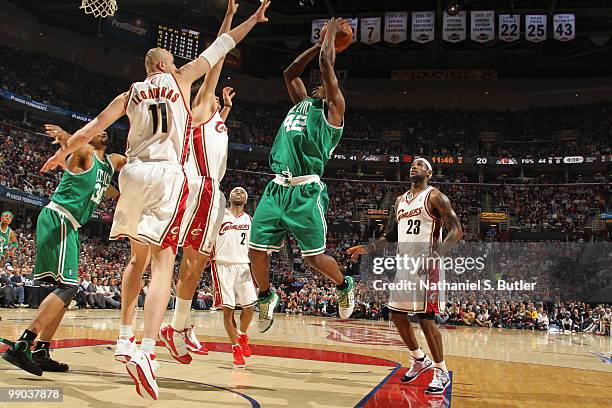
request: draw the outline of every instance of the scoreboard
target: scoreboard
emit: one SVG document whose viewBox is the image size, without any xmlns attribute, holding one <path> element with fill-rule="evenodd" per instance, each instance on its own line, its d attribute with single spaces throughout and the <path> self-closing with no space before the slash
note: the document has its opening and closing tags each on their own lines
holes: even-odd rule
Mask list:
<svg viewBox="0 0 612 408">
<path fill-rule="evenodd" d="M 175 56 L 178 57 L 190 60 L 197 58 L 201 52 L 200 38 L 201 36 L 200 32 L 191 29 L 178 27 L 165 24 L 158 24 L 157 29 L 157 37 L 156 46 L 167 50 Z"/>
</svg>

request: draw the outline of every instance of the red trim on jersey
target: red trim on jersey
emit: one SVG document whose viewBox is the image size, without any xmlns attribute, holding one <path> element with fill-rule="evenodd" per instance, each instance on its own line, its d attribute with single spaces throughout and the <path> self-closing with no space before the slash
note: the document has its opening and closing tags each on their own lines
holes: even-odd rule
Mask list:
<svg viewBox="0 0 612 408">
<path fill-rule="evenodd" d="M 124 104 L 124 112 L 127 112 L 127 108 L 130 100 L 131 100 L 134 84 L 132 84 L 129 89 L 128 92 L 127 98 Z"/>
<path fill-rule="evenodd" d="M 430 189 L 425 198 L 425 202 L 424 206 L 427 214 L 434 220 L 438 220 L 441 218 L 436 216 L 429 210 L 428 206 L 430 195 L 433 190 L 433 189 L 434 188 Z"/>
<path fill-rule="evenodd" d="M 198 205 L 187 231 L 187 235 L 185 239 L 184 247 L 191 246 L 194 250 L 199 251 L 203 242 L 207 235 L 210 224 L 210 217 L 213 200 L 213 183 L 211 178 L 204 178 L 203 190 L 198 199 Z"/>
<path fill-rule="evenodd" d="M 209 175 L 208 168 L 208 164 L 206 160 L 206 150 L 204 132 L 204 127 L 201 125 L 193 128 L 192 135 L 194 151 L 195 158 L 199 173 L 201 176 L 206 177 Z"/>
<path fill-rule="evenodd" d="M 416 196 L 415 196 L 410 199 L 408 199 L 408 194 L 410 191 L 409 189 L 405 194 L 404 200 L 405 200 L 407 204 L 409 204 L 413 201 L 422 193 L 428 189 L 429 188 L 426 188 L 418 192 Z"/>
<path fill-rule="evenodd" d="M 215 117 L 218 112 L 218 111 L 215 110 L 212 114 L 209 119 L 193 127 L 198 127 L 203 126 L 209 123 Z"/>
<path fill-rule="evenodd" d="M 439 306 L 440 290 L 432 290 L 426 289 L 426 312 L 441 313 Z M 437 248 L 437 245 L 440 238 L 440 232 L 442 224 L 439 220 L 434 220 L 433 224 L 432 233 L 431 238 L 430 236 L 432 252 Z M 440 281 L 440 270 L 439 266 L 429 271 L 428 276 L 429 282 L 434 282 L 436 283 Z"/>
<path fill-rule="evenodd" d="M 215 261 L 211 262 L 211 274 L 213 282 L 214 294 L 214 300 L 213 305 L 216 309 L 222 306 L 222 296 L 220 288 L 219 281 L 218 272 L 216 266 L 216 265 Z"/>
<path fill-rule="evenodd" d="M 187 177 L 185 176 L 183 181 L 181 194 L 179 198 L 179 202 L 171 223 L 166 229 L 166 230 L 162 236 L 161 244 L 161 248 L 164 249 L 168 247 L 172 247 L 173 252 L 176 253 L 180 237 L 180 227 L 186 208 L 187 200 L 189 192 Z"/>
<path fill-rule="evenodd" d="M 183 94 L 180 86 L 179 83 L 173 73 L 170 73 L 176 84 L 184 104 L 189 116 L 191 116 L 191 111 L 190 107 L 187 102 L 187 100 L 184 96 Z"/>
<path fill-rule="evenodd" d="M 181 164 L 183 167 L 189 155 L 190 151 L 189 143 L 191 138 L 192 128 L 191 130 L 192 117 L 188 114 L 187 118 L 187 122 L 185 128 L 185 133 L 183 137 L 183 147 L 180 160 L 181 160 Z"/>
</svg>

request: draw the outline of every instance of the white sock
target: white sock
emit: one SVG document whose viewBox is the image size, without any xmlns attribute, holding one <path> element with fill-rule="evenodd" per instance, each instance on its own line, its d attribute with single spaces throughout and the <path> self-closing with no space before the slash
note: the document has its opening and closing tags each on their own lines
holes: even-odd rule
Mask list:
<svg viewBox="0 0 612 408">
<path fill-rule="evenodd" d="M 445 372 L 448 373 L 448 370 L 444 361 L 437 363 L 434 362 L 433 366 L 441 369 Z"/>
<path fill-rule="evenodd" d="M 174 330 L 181 331 L 189 327 L 186 325 L 189 318 L 192 299 L 182 299 L 177 296 L 172 320 L 171 325 Z"/>
<path fill-rule="evenodd" d="M 241 335 L 246 334 L 244 333 L 238 329 L 237 328 L 237 334 L 239 335 Z"/>
<path fill-rule="evenodd" d="M 409 350 L 411 356 L 416 359 L 421 359 L 426 356 L 425 355 L 425 354 L 421 348 L 416 349 L 418 350 Z"/>
<path fill-rule="evenodd" d="M 232 348 L 234 347 L 238 347 L 240 345 L 238 344 L 234 344 L 233 343 Z"/>
<path fill-rule="evenodd" d="M 119 337 L 123 339 L 130 339 L 135 336 L 134 335 L 133 328 L 131 325 L 121 325 L 120 328 L 120 332 Z"/>
<path fill-rule="evenodd" d="M 156 341 L 153 339 L 147 338 L 143 338 L 141 342 L 140 349 L 141 350 L 151 355 L 155 355 L 155 347 Z"/>
</svg>

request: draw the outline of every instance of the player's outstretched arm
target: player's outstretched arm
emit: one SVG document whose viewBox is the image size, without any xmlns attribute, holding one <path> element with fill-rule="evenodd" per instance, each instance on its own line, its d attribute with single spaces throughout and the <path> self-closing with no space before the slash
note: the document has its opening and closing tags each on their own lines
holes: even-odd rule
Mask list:
<svg viewBox="0 0 612 408">
<path fill-rule="evenodd" d="M 66 169 L 72 172 L 77 173 L 83 171 L 85 171 L 91 167 L 93 159 L 93 149 L 88 145 L 84 145 L 71 154 L 70 158 L 66 164 Z M 65 148 L 68 140 L 72 135 L 59 126 L 52 124 L 44 124 L 45 131 L 48 136 L 56 139 L 51 144 L 59 144 L 60 148 Z"/>
<path fill-rule="evenodd" d="M 329 106 L 328 122 L 335 126 L 342 126 L 345 109 L 345 103 L 344 98 L 339 88 L 338 81 L 334 71 L 335 59 L 336 59 L 335 40 L 337 33 L 341 31 L 342 19 L 331 18 L 327 26 L 327 32 L 321 48 L 319 60 L 322 80 L 325 86 L 326 96 Z"/>
<path fill-rule="evenodd" d="M 210 106 L 213 110 L 215 107 L 214 93 L 221 73 L 225 57 L 225 54 L 206 74 L 204 81 L 199 90 L 193 104 L 194 109 L 204 102 L 210 104 Z M 237 11 L 239 6 L 234 0 L 228 0 L 228 7 L 223 21 L 219 30 L 218 37 L 226 33 L 230 30 L 233 18 Z"/>
<path fill-rule="evenodd" d="M 197 58 L 179 69 L 176 74 L 178 81 L 185 85 L 190 86 L 196 80 L 206 74 L 209 70 L 240 42 L 244 39 L 257 23 L 269 21 L 264 13 L 272 2 L 265 0 L 257 11 L 244 22 L 232 30 L 220 36 Z"/>
<path fill-rule="evenodd" d="M 439 214 L 447 231 L 446 237 L 436 249 L 434 254 L 441 255 L 447 254 L 463 236 L 463 231 L 460 221 L 451 206 L 450 201 L 447 196 L 435 188 L 431 193 L 429 202 L 434 212 Z"/>
<path fill-rule="evenodd" d="M 300 77 L 308 63 L 321 51 L 321 43 L 316 44 L 299 55 L 295 60 L 283 73 L 285 83 L 291 99 L 295 105 L 308 97 L 307 91 L 303 82 Z"/>
<path fill-rule="evenodd" d="M 126 92 L 118 96 L 95 118 L 80 129 L 67 140 L 65 147 L 60 148 L 42 167 L 41 172 L 46 172 L 57 168 L 58 166 L 65 167 L 65 161 L 67 156 L 82 147 L 86 145 L 98 134 L 103 131 L 125 114 L 125 108 L 128 96 Z"/>
<path fill-rule="evenodd" d="M 226 121 L 230 111 L 233 105 L 233 97 L 235 96 L 235 92 L 233 88 L 231 87 L 224 87 L 223 92 L 223 101 L 224 103 L 223 108 L 220 113 L 221 118 L 222 117 L 223 121 Z"/>
<path fill-rule="evenodd" d="M 390 214 L 386 228 L 385 234 L 375 242 L 368 245 L 361 245 L 352 247 L 346 250 L 353 261 L 357 260 L 359 255 L 369 253 L 379 249 L 383 249 L 388 247 L 390 242 L 398 242 L 398 228 L 396 216 L 397 208 L 400 198 L 398 197 Z"/>
</svg>

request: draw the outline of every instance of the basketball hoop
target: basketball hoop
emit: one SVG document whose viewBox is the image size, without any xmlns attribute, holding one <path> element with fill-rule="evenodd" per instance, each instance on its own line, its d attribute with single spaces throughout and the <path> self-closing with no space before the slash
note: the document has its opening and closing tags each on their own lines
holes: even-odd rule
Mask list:
<svg viewBox="0 0 612 408">
<path fill-rule="evenodd" d="M 118 7 L 117 6 L 116 0 L 81 0 L 81 4 L 80 9 L 84 10 L 85 14 L 91 14 L 95 17 L 105 18 L 109 16 L 113 16 Z"/>
</svg>

